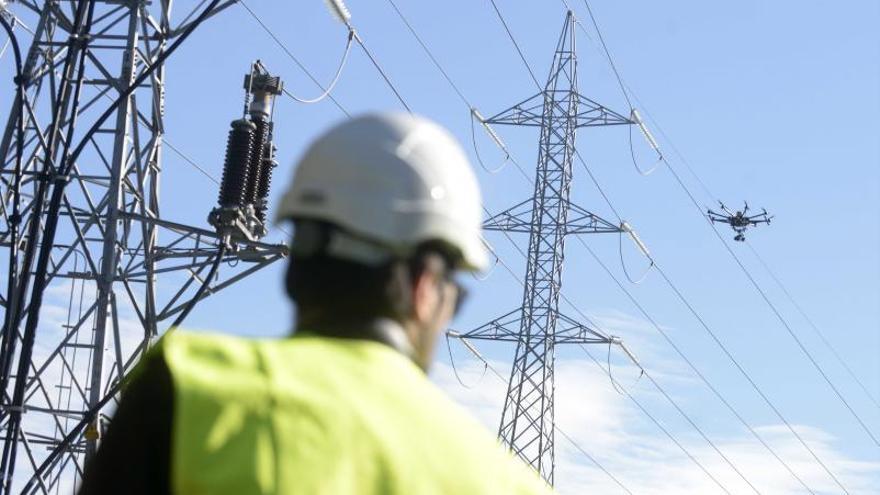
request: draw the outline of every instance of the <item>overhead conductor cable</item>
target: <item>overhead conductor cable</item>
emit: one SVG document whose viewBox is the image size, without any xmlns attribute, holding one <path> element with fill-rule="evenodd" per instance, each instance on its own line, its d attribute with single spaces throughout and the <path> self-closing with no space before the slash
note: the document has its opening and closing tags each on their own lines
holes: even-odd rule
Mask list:
<svg viewBox="0 0 880 495">
<path fill-rule="evenodd" d="M 728 406 L 731 411 L 753 434 L 772 455 L 783 465 L 794 478 L 798 480 L 803 487 L 808 491 L 812 493 L 812 491 L 803 481 L 791 468 L 785 461 L 781 459 L 778 455 L 754 430 L 739 414 L 726 400 L 702 375 L 692 364 L 691 369 L 697 374 L 724 404 Z M 801 443 L 806 447 L 817 461 L 842 489 L 846 492 L 846 489 L 840 483 L 837 479 L 827 468 L 824 464 L 801 439 Z M 624 88 L 624 83 L 617 72 L 616 68 L 613 63 L 613 59 L 611 59 L 610 54 L 605 46 L 606 50 L 605 51 L 614 70 L 622 89 Z M 686 357 L 682 354 L 674 344 L 667 339 L 667 341 L 678 351 L 680 356 L 684 359 L 689 362 Z M 592 16 L 592 12 L 590 12 L 594 25 L 596 28 L 597 32 L 599 32 L 601 38 L 601 31 L 599 29 L 594 17 Z M 631 295 L 623 286 L 618 283 L 622 290 L 632 299 Z M 511 37 L 511 41 L 516 45 L 516 42 L 509 30 L 508 31 L 508 36 Z M 589 248 L 581 237 L 577 239 L 589 250 Z M 654 325 L 660 333 L 665 335 L 659 325 L 656 324 Z M 624 89 L 624 94 L 625 98 L 629 101 L 629 97 Z M 589 170 L 582 158 L 581 160 L 582 163 L 589 172 Z M 633 302 L 641 309 L 640 305 L 633 298 Z M 496 13 L 501 17 L 500 13 L 497 9 L 493 1 L 493 4 L 496 8 Z M 590 9 L 588 2 L 584 1 L 587 6 L 588 10 Z M 616 280 L 610 272 L 608 272 L 612 279 Z M 800 439 L 796 432 L 792 431 L 796 437 Z M 600 259 L 594 255 L 601 265 L 602 264 Z M 523 61 L 528 68 L 529 68 L 527 63 L 523 58 Z M 644 315 L 650 319 L 650 317 L 646 314 Z M 608 204 L 613 209 L 613 205 Z M 580 157 L 578 152 L 576 151 L 577 155 Z M 629 106 L 632 108 L 634 107 L 631 105 Z M 603 48 L 604 46 L 604 39 L 603 42 Z M 664 159 L 664 162 L 668 164 Z M 502 17 L 502 22 L 504 22 Z"/>
<path fill-rule="evenodd" d="M 567 440 L 571 443 L 573 447 L 586 457 L 601 470 L 607 475 L 619 486 L 625 491 L 631 495 L 633 493 L 624 485 L 611 473 L 605 468 L 593 457 L 588 453 L 572 438 L 556 425 L 554 425 L 554 429 L 562 435 Z M 405 108 L 411 111 L 408 105 L 397 90 L 393 85 L 390 80 L 363 44 L 359 37 L 356 34 L 356 38 L 364 49 L 376 68 L 380 73 L 387 84 L 391 89 Z M 513 272 L 496 254 L 496 257 L 507 270 Z M 527 180 L 530 180 L 526 174 L 520 168 Z M 531 417 L 529 421 L 535 421 Z M 401 14 L 401 18 L 404 19 Z"/>
<path fill-rule="evenodd" d="M 476 148 L 475 128 L 473 124 L 473 118 L 479 118 L 485 130 L 489 133 L 495 143 L 505 154 L 505 162 L 510 161 L 530 184 L 532 179 L 520 164 L 511 154 L 501 138 L 489 125 L 476 108 L 465 95 L 436 57 L 408 19 L 393 0 L 387 0 L 399 18 L 404 24 L 432 63 L 470 112 L 472 140 L 479 163 L 488 173 L 495 173 L 503 167 L 498 167 L 493 171 L 484 165 Z"/>
<path fill-rule="evenodd" d="M 331 82 L 323 93 L 316 97 L 311 99 L 305 99 L 298 97 L 283 89 L 284 93 L 296 101 L 307 104 L 319 102 L 328 96 L 334 89 L 340 78 L 349 56 L 353 40 L 355 36 L 355 32 L 350 22 L 351 18 L 350 12 L 342 0 L 324 0 L 332 15 L 340 22 L 348 27 L 348 35 L 345 50 L 343 56 L 336 72 Z"/>
<path fill-rule="evenodd" d="M 696 424 L 660 386 L 655 380 L 651 379 L 654 385 L 703 438 L 728 464 L 734 471 L 738 472 L 747 484 L 752 485 L 731 462 Z M 667 434 L 674 443 L 679 446 L 686 455 L 713 481 L 726 493 L 731 493 L 710 473 L 664 428 L 628 393 L 625 394 L 663 431 Z M 597 329 L 601 329 L 599 325 L 570 300 L 565 293 L 560 293 L 561 298 L 583 318 Z M 492 252 L 512 278 L 524 287 L 524 282 L 510 266 L 501 259 L 491 246 L 487 244 L 487 248 Z M 505 237 L 511 242 L 516 250 L 524 257 L 527 256 L 511 237 L 509 233 L 504 232 Z M 554 427 L 570 441 L 572 440 L 557 426 Z M 460 336 L 459 332 L 449 331 L 451 336 L 455 337 Z M 637 366 L 647 374 L 641 364 L 637 362 Z M 490 366 L 497 377 L 501 375 Z M 476 357 L 486 362 L 477 352 Z M 583 454 L 592 460 L 589 455 L 581 450 Z M 591 354 L 584 349 L 591 358 Z M 600 368 L 604 370 L 601 365 L 597 363 Z M 814 493 L 808 488 L 809 493 Z M 630 354 L 630 359 L 634 358 Z"/>
<path fill-rule="evenodd" d="M 420 39 L 416 33 L 414 31 L 411 26 L 411 25 L 396 6 L 395 5 L 395 9 L 403 22 L 409 27 L 412 33 L 416 39 L 420 41 L 420 43 L 425 51 L 435 64 L 440 71 L 447 77 L 447 81 L 454 86 L 454 84 L 448 77 L 448 76 L 443 69 L 436 61 L 436 60 L 430 52 L 430 51 Z M 555 428 L 568 440 L 573 443 L 573 445 L 585 455 L 589 458 L 594 462 L 596 461 L 585 452 L 581 449 L 579 447 L 576 443 L 574 443 L 572 439 L 557 427 Z M 522 281 L 518 279 L 515 272 L 499 257 L 498 257 L 496 253 L 496 258 L 513 277 L 518 280 L 522 283 Z M 516 160 L 515 162 L 511 156 L 511 160 L 516 164 L 518 168 L 523 174 L 527 181 L 531 182 L 531 180 L 517 163 Z M 717 483 L 718 483 L 716 479 L 713 477 L 707 472 L 708 475 Z M 509 234 L 505 233 L 505 236 L 509 237 L 507 238 L 512 241 L 512 239 L 510 239 Z M 516 45 L 516 42 L 511 35 L 511 39 Z M 514 242 L 514 246 L 519 250 L 519 247 Z M 500 377 L 496 371 L 496 375 L 503 380 L 503 377 Z M 614 479 L 614 478 L 611 474 L 606 472 L 606 473 Z M 692 460 L 696 460 L 693 457 L 689 455 L 689 456 Z M 393 1 L 389 0 L 389 2 L 393 5 L 394 5 Z M 500 18 L 500 12 L 497 12 L 497 8 L 496 11 L 499 15 Z M 723 485 L 718 485 L 723 489 Z M 459 96 L 462 96 L 460 92 L 459 91 Z M 520 253 L 524 255 L 521 250 Z M 510 34 L 508 29 L 508 33 L 510 36 Z M 583 159 L 581 159 L 581 160 L 583 164 Z M 699 463 L 696 464 L 699 466 Z M 601 468 L 601 465 L 598 466 Z M 503 23 L 503 19 L 502 17 L 502 21 Z M 564 295 L 563 293 L 563 297 L 565 297 Z M 616 478 L 615 481 L 617 481 Z M 618 217 L 619 219 L 619 214 Z"/>
<path fill-rule="evenodd" d="M 344 114 L 348 117 L 352 117 L 350 113 L 330 94 L 332 89 L 326 89 L 305 66 L 255 12 L 246 4 L 244 0 L 238 0 L 238 2 L 248 13 L 251 17 L 287 56 L 317 87 L 325 92 L 317 98 L 322 99 L 327 98 Z M 306 99 L 301 99 L 284 90 L 285 94 L 297 101 L 303 100 L 304 103 L 313 103 L 314 101 Z"/>
<path fill-rule="evenodd" d="M 849 493 L 841 483 L 839 479 L 832 473 L 824 463 L 808 445 L 804 441 L 775 407 L 751 379 L 734 359 L 734 363 L 750 382 L 752 386 L 770 407 L 780 418 L 787 425 L 789 430 L 799 441 L 823 469 L 844 492 Z M 734 259 L 739 265 L 761 295 L 777 315 L 783 324 L 799 345 L 801 343 L 793 333 L 779 313 L 776 310 L 775 306 L 767 298 L 763 291 L 756 283 L 751 275 L 736 255 L 724 241 L 713 225 L 709 222 L 711 227 L 716 235 Z M 598 34 L 606 55 L 618 79 L 618 81 L 625 96 L 628 97 L 625 84 L 617 71 L 609 51 L 602 38 L 600 29 L 591 9 L 588 0 L 583 0 L 590 14 L 591 19 Z M 685 185 L 667 159 L 664 157 L 660 159 L 665 163 L 672 173 L 678 183 L 700 212 L 700 215 L 703 216 L 702 209 L 690 191 Z M 864 425 L 860 418 L 854 412 L 840 395 L 837 390 L 826 377 L 826 380 L 838 396 L 856 417 L 859 422 L 868 433 L 871 438 L 876 441 L 873 435 Z M 689 303 L 684 299 L 658 266 L 658 270 L 670 286 L 679 296 L 686 305 L 690 307 Z M 712 196 L 703 183 L 693 170 L 682 157 L 682 160 L 689 170 L 697 179 L 709 195 Z M 797 475 L 793 472 L 789 466 L 785 465 L 789 472 L 798 479 L 805 488 L 809 489 Z M 812 357 L 801 345 L 801 348 L 808 356 L 812 361 Z M 681 157 L 681 155 L 672 143 L 673 150 Z M 726 348 L 716 340 L 724 351 L 727 352 Z M 714 336 L 711 331 L 704 324 L 703 326 Z M 698 315 L 694 313 L 698 320 L 702 321 Z M 820 369 L 820 373 L 825 377 L 824 373 Z M 638 98 L 634 93 L 633 95 L 637 100 Z M 662 134 L 662 128 L 658 127 Z M 816 362 L 812 363 L 818 367 Z M 728 353 L 728 357 L 732 358 Z"/>
</svg>

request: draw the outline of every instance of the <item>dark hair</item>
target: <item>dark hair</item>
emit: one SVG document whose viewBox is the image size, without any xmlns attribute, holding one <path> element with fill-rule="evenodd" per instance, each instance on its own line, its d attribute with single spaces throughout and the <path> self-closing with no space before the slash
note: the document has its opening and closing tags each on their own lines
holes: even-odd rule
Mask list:
<svg viewBox="0 0 880 495">
<path fill-rule="evenodd" d="M 444 248 L 434 243 L 428 243 L 419 247 L 412 256 L 405 260 L 396 259 L 376 266 L 370 266 L 321 254 L 305 257 L 291 256 L 286 275 L 286 290 L 291 299 L 296 303 L 298 314 L 319 313 L 335 320 L 348 321 L 362 321 L 382 317 L 402 321 L 410 315 L 412 303 L 411 296 L 413 282 L 427 270 L 441 270 L 445 276 L 452 270 L 452 263 Z"/>
</svg>

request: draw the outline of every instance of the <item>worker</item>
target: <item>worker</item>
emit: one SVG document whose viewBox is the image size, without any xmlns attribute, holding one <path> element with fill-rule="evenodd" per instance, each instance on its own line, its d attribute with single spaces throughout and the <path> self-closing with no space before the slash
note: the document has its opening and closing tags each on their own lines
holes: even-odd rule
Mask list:
<svg viewBox="0 0 880 495">
<path fill-rule="evenodd" d="M 436 341 L 466 295 L 454 275 L 485 268 L 488 259 L 481 238 L 481 200 L 475 177 L 462 148 L 446 130 L 426 119 L 405 114 L 370 114 L 345 121 L 320 136 L 306 151 L 276 212 L 280 221 L 293 221 L 294 231 L 285 288 L 296 307 L 293 335 L 282 339 L 255 339 L 173 330 L 167 333 L 142 361 L 129 382 L 98 451 L 85 470 L 80 494 L 407 494 L 551 494 L 551 490 L 537 474 L 498 443 L 490 433 L 442 393 L 426 376 Z"/>
</svg>

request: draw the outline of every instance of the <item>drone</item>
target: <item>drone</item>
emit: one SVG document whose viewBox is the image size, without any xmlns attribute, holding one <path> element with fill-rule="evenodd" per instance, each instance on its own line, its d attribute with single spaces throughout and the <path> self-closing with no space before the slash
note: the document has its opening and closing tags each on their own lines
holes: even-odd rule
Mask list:
<svg viewBox="0 0 880 495">
<path fill-rule="evenodd" d="M 707 212 L 708 218 L 714 223 L 724 223 L 729 225 L 736 233 L 734 240 L 740 242 L 745 242 L 745 233 L 748 228 L 762 224 L 770 224 L 773 217 L 769 215 L 766 209 L 762 209 L 762 213 L 753 215 L 749 215 L 749 205 L 744 202 L 744 208 L 740 211 L 733 212 L 727 208 L 724 204 L 719 202 L 722 213 L 713 212 L 710 208 Z"/>
</svg>

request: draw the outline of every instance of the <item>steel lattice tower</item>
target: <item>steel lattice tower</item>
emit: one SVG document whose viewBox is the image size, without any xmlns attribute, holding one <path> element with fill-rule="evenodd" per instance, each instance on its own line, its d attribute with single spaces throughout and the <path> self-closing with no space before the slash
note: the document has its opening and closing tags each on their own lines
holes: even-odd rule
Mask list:
<svg viewBox="0 0 880 495">
<path fill-rule="evenodd" d="M 559 300 L 562 283 L 565 239 L 567 235 L 621 232 L 621 228 L 570 202 L 570 194 L 576 130 L 582 127 L 633 124 L 631 120 L 600 105 L 578 93 L 574 17 L 569 11 L 557 45 L 548 80 L 543 91 L 486 120 L 487 124 L 540 127 L 539 152 L 533 196 L 487 220 L 484 224 L 485 230 L 524 233 L 530 234 L 522 306 L 459 337 L 467 339 L 516 342 L 516 349 L 498 435 L 511 450 L 531 465 L 552 485 L 554 478 L 554 348 L 559 344 L 617 343 L 613 338 L 599 333 L 560 313 Z"/>
<path fill-rule="evenodd" d="M 14 5 L 35 21 L 32 44 L 26 54 L 24 73 L 26 99 L 13 101 L 8 122 L 0 139 L 0 244 L 3 248 L 0 263 L 10 266 L 10 282 L 0 287 L 4 321 L 0 344 L 0 427 L 3 431 L 0 493 L 48 493 L 58 487 L 69 492 L 100 438 L 105 415 L 89 422 L 143 353 L 206 282 L 205 298 L 284 257 L 286 247 L 240 238 L 229 241 L 229 234 L 171 221 L 161 212 L 160 189 L 163 161 L 165 71 L 159 58 L 193 21 L 195 11 L 177 25 L 171 23 L 172 0 L 112 0 L 21 0 Z M 91 138 L 65 174 L 62 167 L 72 148 L 82 141 L 85 130 L 151 66 L 159 67 L 132 92 Z M 63 198 L 52 243 L 45 242 L 49 198 L 63 182 Z M 44 271 L 28 257 L 28 247 L 51 246 L 51 256 Z M 223 262 L 241 262 L 236 269 L 222 268 L 215 279 L 204 280 L 221 252 Z M 18 117 L 24 118 L 25 135 L 20 167 L 16 167 Z M 216 2 L 208 17 L 236 2 Z M 13 205 L 18 191 L 20 216 Z M 20 235 L 13 244 L 10 237 L 15 230 Z M 230 109 L 240 108 L 240 102 L 230 103 Z M 212 205 L 203 205 L 206 216 Z"/>
</svg>

